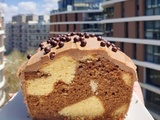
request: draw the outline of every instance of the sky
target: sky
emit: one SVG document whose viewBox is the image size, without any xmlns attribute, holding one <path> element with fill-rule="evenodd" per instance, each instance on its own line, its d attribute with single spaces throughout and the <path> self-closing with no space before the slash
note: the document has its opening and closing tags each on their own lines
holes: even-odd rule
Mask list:
<svg viewBox="0 0 160 120">
<path fill-rule="evenodd" d="M 20 14 L 36 14 L 38 15 L 49 14 L 51 10 L 59 8 L 58 7 L 57 1 L 59 0 L 0 0 L 0 11 L 4 10 L 4 17 L 5 23 L 7 23 L 11 21 L 12 17 L 12 16 Z"/>
</svg>

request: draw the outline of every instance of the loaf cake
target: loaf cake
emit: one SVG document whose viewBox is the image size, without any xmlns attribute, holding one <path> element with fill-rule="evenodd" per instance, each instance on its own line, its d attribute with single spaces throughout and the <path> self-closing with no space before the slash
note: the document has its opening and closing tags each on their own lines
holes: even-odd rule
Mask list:
<svg viewBox="0 0 160 120">
<path fill-rule="evenodd" d="M 59 35 L 55 37 L 51 37 L 50 39 L 39 44 L 39 48 L 34 55 L 28 55 L 28 61 L 21 65 L 18 71 L 18 77 L 21 81 L 21 87 L 24 97 L 24 101 L 26 105 L 31 118 L 38 120 L 123 120 L 129 108 L 131 100 L 133 88 L 134 81 L 138 80 L 137 79 L 136 67 L 130 58 L 126 55 L 117 47 L 109 41 L 105 40 L 100 36 L 96 36 L 93 34 L 82 33 L 76 32 L 78 33 L 73 32 L 71 33 Z"/>
</svg>

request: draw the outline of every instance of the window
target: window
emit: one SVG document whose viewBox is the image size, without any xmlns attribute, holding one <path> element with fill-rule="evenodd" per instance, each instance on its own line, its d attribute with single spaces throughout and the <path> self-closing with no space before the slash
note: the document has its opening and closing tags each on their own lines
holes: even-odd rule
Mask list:
<svg viewBox="0 0 160 120">
<path fill-rule="evenodd" d="M 146 45 L 145 48 L 146 56 L 145 54 L 146 58 L 145 59 L 146 61 L 155 63 L 160 64 L 160 46 Z"/>
<path fill-rule="evenodd" d="M 147 16 L 148 15 L 159 15 L 160 13 L 160 0 L 146 0 L 146 6 L 145 4 L 146 8 L 145 6 L 146 10 L 146 12 L 145 10 Z"/>
<path fill-rule="evenodd" d="M 136 0 L 136 10 L 135 8 L 136 12 L 136 16 L 139 16 L 139 0 Z"/>
<path fill-rule="evenodd" d="M 160 21 L 146 21 L 145 24 L 145 38 L 147 39 L 151 39 L 160 40 Z"/>
<path fill-rule="evenodd" d="M 152 109 L 156 110 L 154 109 L 158 109 L 155 111 L 160 111 L 160 95 L 150 91 L 146 90 L 146 105 L 149 109 L 153 110 Z M 146 82 L 151 85 L 156 87 L 160 87 L 160 71 L 147 68 L 146 71 Z"/>
<path fill-rule="evenodd" d="M 122 2 L 121 5 L 121 16 L 123 19 L 124 15 L 124 11 L 125 13 L 124 6 L 124 2 Z"/>
<path fill-rule="evenodd" d="M 105 24 L 105 29 L 104 27 L 105 31 L 104 29 L 104 35 L 107 36 L 111 36 L 109 37 L 113 36 L 113 24 L 111 23 L 107 23 L 109 24 Z"/>
</svg>

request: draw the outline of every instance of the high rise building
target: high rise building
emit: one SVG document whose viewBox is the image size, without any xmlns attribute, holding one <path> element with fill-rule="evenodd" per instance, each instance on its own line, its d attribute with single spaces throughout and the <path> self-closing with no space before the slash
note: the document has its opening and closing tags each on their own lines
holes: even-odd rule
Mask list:
<svg viewBox="0 0 160 120">
<path fill-rule="evenodd" d="M 92 0 L 72 0 L 72 8 L 74 5 L 74 9 L 72 10 L 67 9 L 67 5 L 71 5 L 65 0 L 60 0 L 59 3 L 59 7 L 58 11 L 52 11 L 50 17 L 50 30 L 51 36 L 55 36 L 57 34 L 65 33 L 69 32 L 80 31 L 89 33 L 93 33 L 97 35 L 102 35 L 103 31 L 102 25 L 99 21 L 103 19 L 103 15 L 102 11 L 103 11 L 99 5 L 100 5 L 100 1 Z M 88 7 L 93 5 L 93 1 L 95 6 L 96 5 L 98 6 L 96 7 Z M 62 11 L 62 9 L 65 9 L 65 11 Z M 81 7 L 81 9 L 77 8 L 80 7 Z M 62 5 L 66 4 L 65 5 L 65 6 Z M 85 5 L 84 6 L 84 7 L 81 6 Z"/>
<path fill-rule="evenodd" d="M 4 103 L 6 98 L 6 94 L 4 88 L 3 90 L 5 83 L 5 77 L 3 75 L 3 69 L 5 65 L 4 58 L 4 53 L 5 49 L 4 44 L 4 34 L 5 36 L 4 27 L 4 22 L 3 24 L 4 20 L 4 17 L 2 12 L 0 10 L 0 108 Z"/>
<path fill-rule="evenodd" d="M 48 39 L 49 35 L 49 24 L 48 26 L 49 20 L 49 16 L 45 15 L 44 16 L 42 15 L 38 16 L 34 15 L 17 15 L 12 17 L 12 22 L 6 24 L 6 42 L 5 40 L 6 48 L 6 53 L 8 53 L 14 49 L 17 49 L 21 51 L 22 52 L 26 52 L 28 51 L 37 49 L 39 43 L 47 39 Z"/>
<path fill-rule="evenodd" d="M 103 25 L 105 38 L 106 39 L 113 42 L 118 46 L 129 56 L 133 59 L 134 62 L 137 66 L 138 75 L 140 84 L 142 88 L 146 106 L 151 113 L 155 119 L 159 120 L 160 118 L 160 62 L 160 8 L 160 0 L 107 0 L 102 3 L 102 6 L 104 10 L 104 20 L 100 21 Z"/>
<path fill-rule="evenodd" d="M 82 10 L 95 9 L 99 9 L 100 3 L 103 1 L 101 0 L 59 0 L 58 3 L 59 11 L 66 11 L 69 6 L 70 6 L 72 10 Z"/>
<path fill-rule="evenodd" d="M 56 11 L 52 11 L 50 15 L 50 36 L 54 36 L 58 34 L 72 32 L 76 31 L 81 32 L 93 33 L 97 35 L 102 35 L 105 39 L 114 43 L 124 52 L 130 57 L 132 58 L 137 67 L 139 82 L 142 88 L 145 102 L 145 105 L 154 118 L 158 120 L 160 119 L 160 68 L 160 9 L 160 0 L 103 0 L 103 2 L 97 2 L 93 0 L 85 0 L 70 0 L 72 1 L 59 0 L 59 9 Z M 99 5 L 98 9 L 91 6 L 93 2 L 94 1 L 96 7 L 98 3 Z M 81 7 L 85 5 L 85 8 Z"/>
</svg>

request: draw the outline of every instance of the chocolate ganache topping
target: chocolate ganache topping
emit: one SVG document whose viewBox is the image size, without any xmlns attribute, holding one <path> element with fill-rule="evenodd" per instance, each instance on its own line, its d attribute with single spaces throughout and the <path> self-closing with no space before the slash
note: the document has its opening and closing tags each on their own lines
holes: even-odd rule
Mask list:
<svg viewBox="0 0 160 120">
<path fill-rule="evenodd" d="M 133 73 L 134 78 L 132 79 L 137 80 L 136 71 L 136 67 L 131 59 L 121 51 L 120 52 L 120 48 L 116 47 L 114 44 L 109 42 L 110 41 L 105 40 L 100 36 L 95 36 L 94 34 L 90 34 L 77 32 L 71 32 L 71 33 L 59 35 L 57 37 L 53 37 L 39 44 L 39 48 L 35 54 L 31 56 L 32 55 L 28 55 L 27 58 L 29 59 L 25 65 L 23 65 L 19 72 L 22 72 L 24 70 L 28 72 L 30 71 L 34 71 L 38 70 L 41 65 L 46 63 L 49 61 L 54 60 L 54 59 L 56 56 L 56 54 L 61 53 L 68 50 L 74 50 L 76 49 L 82 51 L 90 51 L 94 50 L 99 51 L 104 51 L 107 53 L 106 56 L 109 60 L 116 64 L 123 70 L 125 70 Z"/>
</svg>

